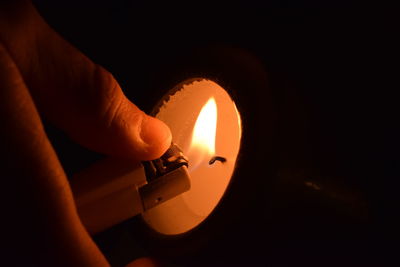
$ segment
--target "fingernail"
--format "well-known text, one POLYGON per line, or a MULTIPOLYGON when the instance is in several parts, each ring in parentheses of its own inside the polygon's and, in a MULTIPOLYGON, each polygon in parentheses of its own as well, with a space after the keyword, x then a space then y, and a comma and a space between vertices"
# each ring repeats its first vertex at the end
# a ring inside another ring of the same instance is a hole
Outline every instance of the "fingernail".
POLYGON ((172 137, 171 132, 168 126, 163 122, 153 117, 146 115, 142 122, 140 134, 141 139, 145 142, 147 146, 147 150, 150 155, 148 156, 154 156, 155 158, 160 156, 167 150, 171 143, 172 137))

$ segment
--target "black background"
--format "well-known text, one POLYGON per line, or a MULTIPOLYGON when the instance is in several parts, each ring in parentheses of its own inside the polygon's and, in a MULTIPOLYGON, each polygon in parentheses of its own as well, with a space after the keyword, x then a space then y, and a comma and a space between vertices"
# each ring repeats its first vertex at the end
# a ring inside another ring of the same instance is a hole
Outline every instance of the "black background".
MULTIPOLYGON (((214 46, 245 50, 261 63, 268 77, 268 92, 256 92, 267 99, 265 103, 272 102, 273 112, 257 99, 254 110, 259 132, 271 130, 262 119, 266 112, 272 112, 273 134, 265 134, 275 150, 264 153, 273 156, 273 168, 268 173, 275 182, 267 197, 272 201, 255 204, 246 214, 241 214, 246 226, 255 225, 249 229, 243 228, 236 233, 221 234, 219 241, 199 249, 196 253, 169 258, 161 255, 162 259, 178 266, 207 265, 250 265, 273 266, 316 265, 320 266, 389 265, 396 257, 397 246, 395 237, 398 196, 396 184, 399 177, 398 104, 396 78, 395 32, 395 14, 370 6, 368 10, 336 4, 314 8, 317 3, 300 1, 295 3, 275 1, 262 4, 250 3, 220 4, 200 2, 177 6, 131 1, 106 1, 86 2, 34 1, 42 14, 52 27, 94 61, 112 72, 129 98, 144 110, 149 111, 160 97, 159 80, 164 80, 177 65, 185 61, 185 55, 214 46), (254 216, 257 209, 268 212, 254 216), (313 183, 325 190, 313 190, 313 183)), ((139 256, 154 255, 129 229, 139 223, 132 220, 96 237, 99 245, 114 265, 124 264, 139 256)), ((75 145, 55 129, 48 125, 49 134, 67 173, 71 174, 86 166, 100 156, 75 145)), ((247 166, 253 179, 265 179, 264 166, 247 166)), ((257 158, 254 162, 263 162, 263 147, 245 156, 257 158)), ((244 90, 236 95, 240 102, 240 96, 251 93, 244 90)), ((253 142, 265 142, 255 138, 253 142)))

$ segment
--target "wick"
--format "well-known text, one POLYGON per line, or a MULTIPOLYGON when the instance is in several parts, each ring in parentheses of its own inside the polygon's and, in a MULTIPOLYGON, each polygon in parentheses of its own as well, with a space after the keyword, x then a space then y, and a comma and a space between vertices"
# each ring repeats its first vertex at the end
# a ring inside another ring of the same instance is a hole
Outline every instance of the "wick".
POLYGON ((215 163, 215 161, 219 161, 223 163, 226 162, 226 158, 219 156, 215 156, 211 158, 209 162, 209 165, 211 165, 215 163))

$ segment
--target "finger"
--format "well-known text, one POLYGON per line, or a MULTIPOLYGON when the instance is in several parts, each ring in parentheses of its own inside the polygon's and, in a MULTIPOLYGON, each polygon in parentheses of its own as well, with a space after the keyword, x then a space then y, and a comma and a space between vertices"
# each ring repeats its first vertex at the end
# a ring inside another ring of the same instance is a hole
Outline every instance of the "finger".
POLYGON ((159 267, 163 265, 159 262, 151 258, 148 258, 145 257, 134 260, 127 265, 124 267, 159 267))
POLYGON ((0 145, 3 158, 0 162, 0 171, 3 190, 1 194, 2 228, 8 231, 2 231, 2 243, 8 246, 7 254, 12 266, 108 266, 108 264, 82 225, 77 214, 70 189, 64 173, 55 153, 46 136, 38 114, 20 73, 8 53, 0 43, 0 124, 2 128, 0 135, 0 145))
POLYGON ((153 159, 162 155, 169 146, 171 141, 171 134, 168 127, 160 121, 147 115, 127 99, 113 76, 103 68, 95 64, 55 33, 41 18, 29 2, 23 9, 25 13, 24 18, 24 25, 16 25, 12 32, 7 33, 10 53, 20 69, 23 76, 40 111, 48 119, 57 126, 65 131, 76 141, 89 148, 103 153, 145 160, 153 159), (22 37, 25 38, 23 45, 14 41, 22 37))

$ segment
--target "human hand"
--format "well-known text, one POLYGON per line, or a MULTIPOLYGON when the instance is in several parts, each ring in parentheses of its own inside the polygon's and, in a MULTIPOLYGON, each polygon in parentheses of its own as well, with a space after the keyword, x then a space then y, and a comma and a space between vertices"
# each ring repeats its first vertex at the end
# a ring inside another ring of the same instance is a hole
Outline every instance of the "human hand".
MULTIPOLYGON (((91 149, 105 154, 138 160, 147 160, 159 157, 169 147, 171 140, 171 134, 167 126, 156 119, 146 115, 125 97, 120 87, 110 73, 92 62, 64 40, 46 24, 29 1, 8 1, 0 4, 0 122, 2 129, 0 136, 1 151, 4 158, 0 166, 4 191, 2 205, 7 231, 4 242, 8 247, 8 256, 12 261, 8 266, 32 265, 47 266, 108 266, 107 262, 86 231, 79 219, 67 179, 55 152, 46 136, 41 121, 42 116, 65 132, 76 142, 91 149)), ((154 263, 149 259, 148 266, 154 263)))

